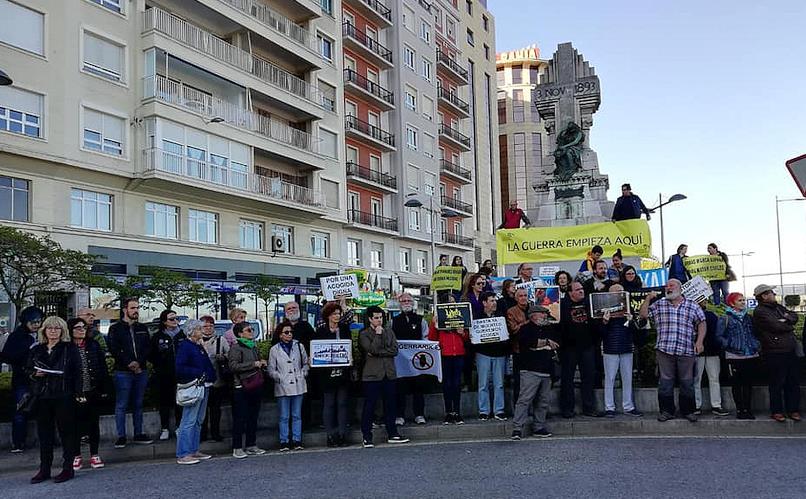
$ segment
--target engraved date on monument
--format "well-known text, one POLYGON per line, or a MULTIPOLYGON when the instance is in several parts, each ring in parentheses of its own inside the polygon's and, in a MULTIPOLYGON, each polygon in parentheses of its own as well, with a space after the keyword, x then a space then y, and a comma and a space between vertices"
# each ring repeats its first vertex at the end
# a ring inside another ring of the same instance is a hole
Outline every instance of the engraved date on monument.
POLYGON ((581 81, 571 85, 567 85, 541 88, 542 87, 535 88, 535 96, 537 100, 554 99, 573 94, 574 96, 590 94, 598 91, 598 84, 594 81, 581 81))

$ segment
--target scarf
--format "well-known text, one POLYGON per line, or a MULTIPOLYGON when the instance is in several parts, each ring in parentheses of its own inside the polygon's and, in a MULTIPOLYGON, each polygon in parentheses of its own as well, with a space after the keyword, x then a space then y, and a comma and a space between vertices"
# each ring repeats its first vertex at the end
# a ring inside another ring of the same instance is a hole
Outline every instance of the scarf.
POLYGON ((172 328, 167 328, 163 331, 167 334, 172 338, 173 338, 180 332, 180 328, 179 327, 176 327, 172 328))
POLYGON ((741 321, 744 318, 748 311, 747 307, 745 309, 740 311, 736 310, 731 307, 726 307, 726 313, 728 313, 732 315, 741 321))
POLYGON ((237 342, 238 342, 246 347, 252 350, 255 346, 255 341, 253 340, 242 338, 237 338, 237 342))
POLYGON ((292 341, 286 342, 281 341, 280 344, 281 347, 286 353, 290 358, 291 354, 291 350, 293 345, 293 339, 292 341))

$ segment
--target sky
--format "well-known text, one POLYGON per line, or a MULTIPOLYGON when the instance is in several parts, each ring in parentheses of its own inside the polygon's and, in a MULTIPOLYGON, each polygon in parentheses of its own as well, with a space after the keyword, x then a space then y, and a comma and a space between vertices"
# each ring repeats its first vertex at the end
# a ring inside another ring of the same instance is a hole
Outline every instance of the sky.
MULTIPOLYGON (((628 181, 649 207, 657 205, 658 195, 684 194, 689 198, 664 207, 666 258, 681 243, 689 244, 689 255, 706 254, 706 245, 714 241, 728 255, 755 252, 744 260, 744 272, 739 255, 730 260, 740 280, 731 284, 731 291, 742 291, 742 275, 775 273, 766 277, 746 277, 747 292, 760 283, 778 284, 778 255, 774 198, 803 198, 785 167, 786 160, 806 153, 806 0, 653 0, 582 0, 544 1, 489 0, 488 6, 496 23, 496 50, 500 52, 537 44, 543 59, 550 59, 559 43, 570 41, 597 70, 603 97, 590 134, 591 147, 598 153, 600 171, 610 176, 609 198, 615 200, 621 184, 628 181)), ((779 203, 783 272, 804 271, 784 276, 784 284, 806 284, 806 200, 779 203)), ((651 221, 654 251, 660 257, 660 226, 657 214, 651 221)))

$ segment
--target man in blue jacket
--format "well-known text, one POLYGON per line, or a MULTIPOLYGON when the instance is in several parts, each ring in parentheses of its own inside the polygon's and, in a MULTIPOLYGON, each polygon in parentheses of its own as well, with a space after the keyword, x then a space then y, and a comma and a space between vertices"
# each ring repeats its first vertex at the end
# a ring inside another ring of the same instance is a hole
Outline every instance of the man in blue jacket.
POLYGON ((630 183, 626 183, 621 186, 622 196, 617 199, 611 218, 613 222, 634 219, 640 219, 642 213, 646 213, 646 219, 650 221, 650 211, 643 203, 639 196, 632 194, 630 183))

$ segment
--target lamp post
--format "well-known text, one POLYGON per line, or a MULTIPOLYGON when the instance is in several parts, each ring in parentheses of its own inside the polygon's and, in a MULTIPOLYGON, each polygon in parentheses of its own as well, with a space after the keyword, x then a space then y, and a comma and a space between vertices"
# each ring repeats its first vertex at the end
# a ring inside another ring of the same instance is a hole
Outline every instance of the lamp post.
POLYGON ((780 292, 783 296, 783 278, 782 259, 781 236, 780 231, 779 208, 779 203, 788 202, 806 201, 806 198, 779 199, 777 194, 775 198, 776 206, 776 219, 777 239, 778 253, 779 275, 780 292))
POLYGON ((754 255, 754 251, 746 252, 745 253, 743 249, 740 254, 733 254, 727 256, 741 256, 742 274, 742 281, 743 293, 746 297, 746 286, 745 265, 744 256, 750 256, 754 255))
POLYGON ((662 199, 662 194, 659 193, 659 205, 649 210, 653 213, 655 210, 659 210, 660 225, 661 231, 661 255, 662 253, 661 263, 664 264, 665 262, 665 236, 664 232, 663 211, 663 206, 667 205, 674 202, 684 200, 688 197, 682 194, 677 194, 673 195, 664 203, 662 199))

